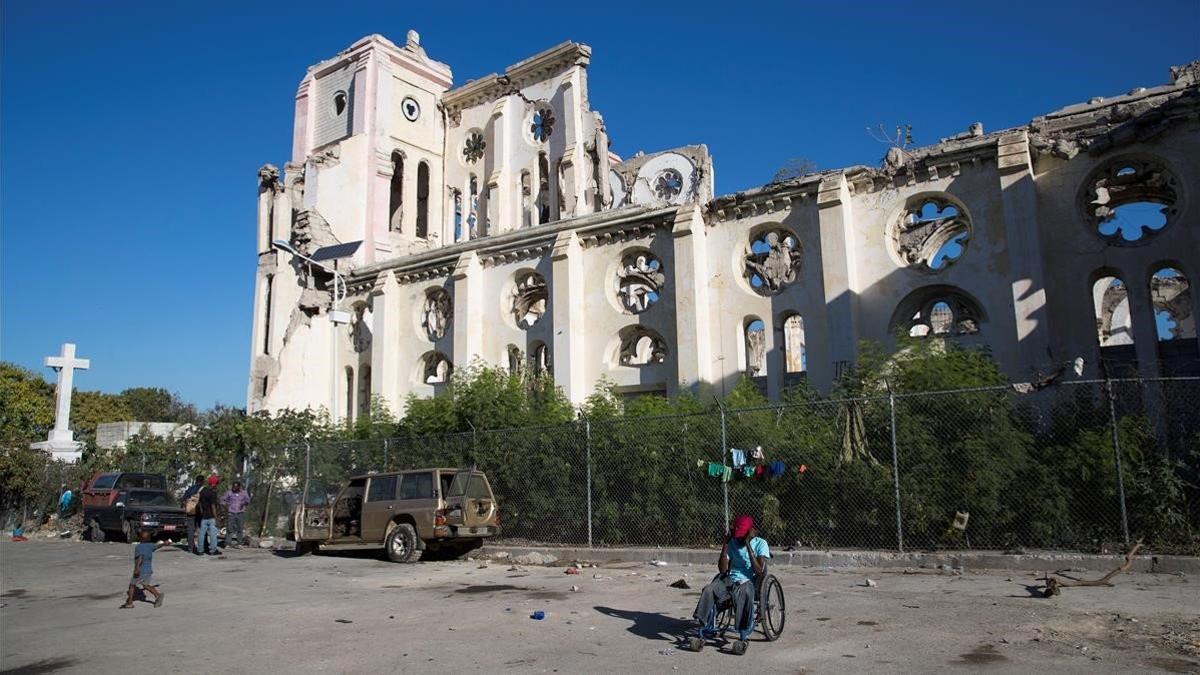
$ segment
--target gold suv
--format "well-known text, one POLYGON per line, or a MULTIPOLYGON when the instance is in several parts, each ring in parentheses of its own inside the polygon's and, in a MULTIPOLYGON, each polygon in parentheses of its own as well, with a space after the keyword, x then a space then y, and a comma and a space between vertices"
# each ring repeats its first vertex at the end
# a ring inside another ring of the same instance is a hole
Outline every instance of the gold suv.
POLYGON ((499 529, 499 510, 485 473, 475 470, 433 468, 398 472, 376 473, 353 477, 331 498, 332 492, 311 481, 306 488, 304 499, 293 515, 289 537, 297 542, 297 550, 337 550, 383 548, 391 561, 408 562, 415 560, 419 551, 444 552, 459 555, 480 547, 486 537, 498 535, 499 529))

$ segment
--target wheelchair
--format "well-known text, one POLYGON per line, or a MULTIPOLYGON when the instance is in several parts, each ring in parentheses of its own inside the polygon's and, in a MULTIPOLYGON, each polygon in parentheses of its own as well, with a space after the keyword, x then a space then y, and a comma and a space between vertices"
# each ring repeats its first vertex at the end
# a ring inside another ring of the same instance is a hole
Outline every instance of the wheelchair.
MULTIPOLYGON (((777 640, 782 634, 786 618, 785 611, 786 605, 782 587, 777 577, 769 573, 769 569, 764 569, 762 573, 755 576, 753 581, 755 594, 751 632, 758 629, 768 642, 777 640)), ((726 633, 732 630, 736 632, 733 600, 729 599, 717 606, 715 621, 717 636, 724 640, 726 633)), ((687 638, 685 647, 691 651, 700 652, 706 642, 702 636, 692 636, 687 638)), ((740 640, 735 640, 730 648, 734 654, 741 655, 745 653, 747 644, 740 640)))

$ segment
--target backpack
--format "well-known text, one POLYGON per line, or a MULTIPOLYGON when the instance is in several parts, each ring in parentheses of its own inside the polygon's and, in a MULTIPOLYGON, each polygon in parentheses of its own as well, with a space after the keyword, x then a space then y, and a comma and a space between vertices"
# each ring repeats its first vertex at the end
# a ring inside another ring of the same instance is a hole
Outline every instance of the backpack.
POLYGON ((185 500, 184 505, 185 513, 190 516, 193 516, 197 514, 198 504, 201 490, 197 490, 196 492, 185 500))

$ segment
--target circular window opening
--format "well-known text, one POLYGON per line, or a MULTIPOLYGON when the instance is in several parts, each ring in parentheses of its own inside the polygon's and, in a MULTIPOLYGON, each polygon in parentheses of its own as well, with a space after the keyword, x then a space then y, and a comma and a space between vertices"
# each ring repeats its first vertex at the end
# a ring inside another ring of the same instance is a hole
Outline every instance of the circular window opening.
POLYGON ((479 132, 473 132, 468 135, 464 144, 463 153, 464 159, 469 163, 474 163, 482 158, 487 145, 483 135, 479 132))
POLYGON ((745 257, 744 274, 752 289, 759 294, 764 296, 775 295, 798 279, 801 266, 802 253, 798 238, 789 231, 781 229, 772 229, 759 234, 751 240, 749 250, 745 257))
POLYGON ((938 273, 964 256, 971 234, 971 223, 960 207, 944 197, 924 196, 910 199, 892 229, 889 238, 893 251, 903 266, 938 273))
POLYGON ((537 323, 546 312, 548 297, 548 287, 543 277, 535 272, 527 272, 518 276, 515 286, 512 291, 510 310, 518 327, 524 329, 528 329, 537 323))
POLYGON ((341 116, 346 110, 348 103, 348 97, 346 91, 337 91, 333 96, 333 102, 334 112, 336 116, 341 116))
POLYGON ((551 108, 542 106, 535 109, 530 119, 530 133, 533 140, 538 143, 544 143, 549 139, 553 132, 555 121, 553 110, 551 108))
POLYGON ((1135 159, 1118 159, 1108 163, 1093 173, 1085 183, 1084 193, 1081 198, 1086 220, 1095 233, 1110 244, 1120 245, 1141 244, 1168 226, 1179 213, 1177 178, 1161 163, 1153 160, 1135 159))
POLYGON ((409 122, 414 122, 420 117, 420 105, 413 97, 408 96, 403 99, 401 106, 403 115, 409 122))
POLYGON ((622 258, 620 266, 616 273, 616 290, 620 306, 626 313, 635 314, 641 313, 659 300, 666 278, 661 263, 658 258, 648 251, 637 251, 625 254, 622 258))
POLYGON ((655 194, 661 199, 668 201, 672 201, 681 194, 683 187, 683 178, 681 173, 677 169, 669 168, 659 173, 655 181, 655 194))

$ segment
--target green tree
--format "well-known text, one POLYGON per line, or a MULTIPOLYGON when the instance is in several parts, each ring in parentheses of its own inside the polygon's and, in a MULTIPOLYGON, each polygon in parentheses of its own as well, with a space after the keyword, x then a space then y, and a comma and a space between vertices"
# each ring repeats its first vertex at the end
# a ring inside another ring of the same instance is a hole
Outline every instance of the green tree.
POLYGON ((47 431, 53 424, 53 387, 33 372, 6 362, 0 362, 0 448, 7 449, 25 448, 32 442, 45 439, 47 431))

